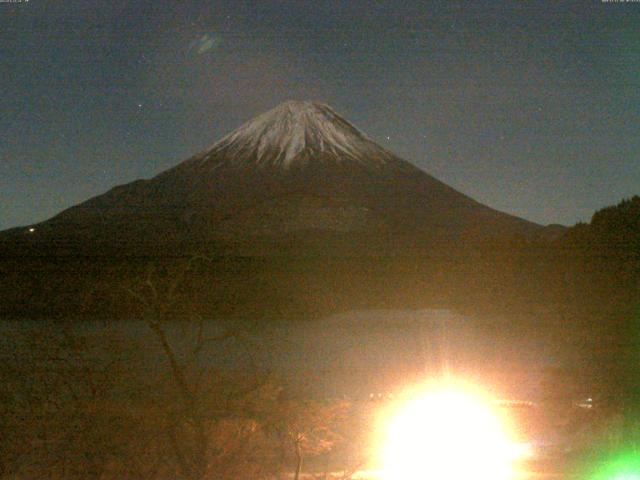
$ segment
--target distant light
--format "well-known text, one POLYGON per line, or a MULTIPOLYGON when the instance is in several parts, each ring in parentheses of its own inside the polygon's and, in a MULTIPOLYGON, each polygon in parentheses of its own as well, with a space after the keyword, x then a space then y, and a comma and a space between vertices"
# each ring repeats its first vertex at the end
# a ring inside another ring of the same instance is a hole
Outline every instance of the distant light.
POLYGON ((35 232, 35 228, 32 227, 28 229, 29 233, 33 233, 35 232))

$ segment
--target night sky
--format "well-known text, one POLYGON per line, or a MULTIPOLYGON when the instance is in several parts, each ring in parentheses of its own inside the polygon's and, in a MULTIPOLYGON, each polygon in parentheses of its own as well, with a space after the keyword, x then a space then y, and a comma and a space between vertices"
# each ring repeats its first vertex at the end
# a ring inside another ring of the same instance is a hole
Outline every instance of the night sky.
POLYGON ((640 192, 640 3, 485 1, 481 2, 349 1, 219 1, 199 2, 155 1, 33 0, 14 3, 0 2, 0 229, 37 222, 119 184, 152 176, 202 150, 245 121, 287 99, 315 100, 327 103, 378 142, 457 189, 490 206, 536 222, 569 224, 587 220, 598 209, 640 192))

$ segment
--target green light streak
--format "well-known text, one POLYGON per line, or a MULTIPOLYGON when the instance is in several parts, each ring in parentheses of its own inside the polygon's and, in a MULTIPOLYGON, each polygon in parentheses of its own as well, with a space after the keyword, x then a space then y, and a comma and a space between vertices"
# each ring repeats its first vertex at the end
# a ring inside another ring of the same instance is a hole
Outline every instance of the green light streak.
POLYGON ((640 480, 640 451, 635 450, 612 456, 610 460, 604 462, 596 468, 595 473, 587 478, 590 480, 640 480))

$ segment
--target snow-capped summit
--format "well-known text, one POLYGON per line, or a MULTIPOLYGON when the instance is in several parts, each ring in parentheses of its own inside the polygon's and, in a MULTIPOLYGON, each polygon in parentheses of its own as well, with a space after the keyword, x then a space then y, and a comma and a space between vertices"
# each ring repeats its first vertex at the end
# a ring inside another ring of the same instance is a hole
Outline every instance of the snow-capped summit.
POLYGON ((363 164, 378 165, 393 157, 327 105, 314 102, 289 100, 249 121, 216 143, 202 159, 206 162, 223 157, 229 161, 237 163, 256 163, 262 166, 288 168, 294 164, 303 164, 313 158, 323 157, 325 161, 329 157, 338 162, 353 161, 363 164))

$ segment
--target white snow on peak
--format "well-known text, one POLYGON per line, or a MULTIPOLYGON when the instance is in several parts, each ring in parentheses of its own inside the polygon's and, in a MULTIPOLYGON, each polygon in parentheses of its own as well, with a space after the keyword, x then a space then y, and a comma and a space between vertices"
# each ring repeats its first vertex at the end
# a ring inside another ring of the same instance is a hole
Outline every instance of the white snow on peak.
POLYGON ((287 101, 247 122, 212 146, 204 160, 221 150, 241 163, 256 158, 259 164, 269 160, 287 169, 305 151, 312 153, 331 153, 337 158, 351 159, 361 163, 372 162, 378 164, 388 155, 385 151, 352 125, 341 117, 330 107, 324 104, 304 101, 287 101))

